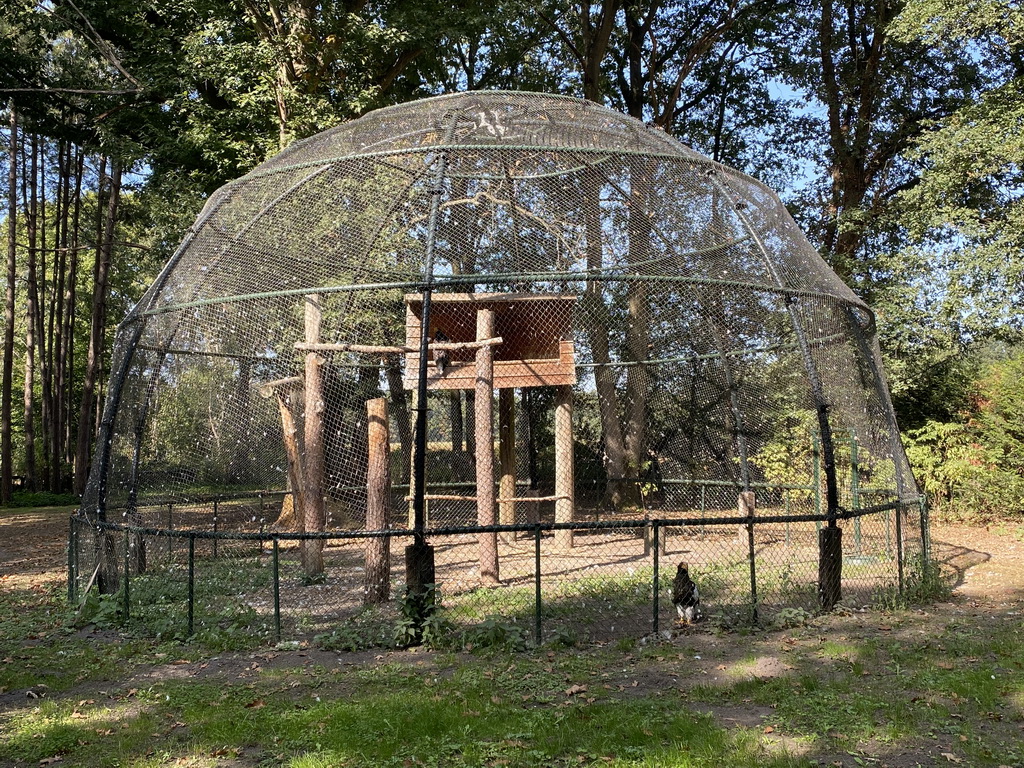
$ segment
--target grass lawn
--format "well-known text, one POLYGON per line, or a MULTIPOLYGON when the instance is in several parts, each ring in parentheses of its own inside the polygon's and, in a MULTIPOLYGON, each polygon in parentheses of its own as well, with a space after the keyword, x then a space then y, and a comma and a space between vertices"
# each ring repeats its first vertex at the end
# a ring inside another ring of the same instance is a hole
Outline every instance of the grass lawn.
MULTIPOLYGON (((514 651, 498 646, 453 651, 383 650, 348 653, 290 645, 220 653, 201 643, 169 644, 71 624, 61 575, 61 524, 34 526, 50 537, 30 552, 9 553, 4 527, 25 519, 10 511, 0 514, 0 766, 398 766, 894 766, 1024 766, 1024 593, 1021 584, 1005 584, 998 597, 983 603, 960 595, 939 604, 883 613, 839 613, 773 632, 719 633, 706 626, 678 632, 670 640, 514 651)), ((993 532, 969 551, 1013 552, 1017 534, 993 532)))

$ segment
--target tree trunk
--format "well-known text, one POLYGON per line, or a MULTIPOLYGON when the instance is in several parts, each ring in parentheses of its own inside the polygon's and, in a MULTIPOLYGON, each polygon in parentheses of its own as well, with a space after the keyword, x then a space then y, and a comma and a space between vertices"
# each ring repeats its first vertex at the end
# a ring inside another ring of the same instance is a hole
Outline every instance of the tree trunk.
POLYGON ((71 167, 71 145, 63 140, 59 145, 59 166, 57 230, 54 265, 56 285, 51 294, 50 324, 48 329, 52 385, 51 390, 52 401, 50 407, 50 476, 48 484, 51 491, 58 493, 62 491, 61 466, 63 462, 65 397, 66 378, 65 373, 67 339, 65 332, 67 306, 65 299, 67 280, 71 167))
MULTIPOLYGON (((601 421, 606 473, 608 477, 605 501, 618 511, 639 507, 640 501, 636 484, 627 481, 626 449, 619 414, 619 404, 616 384, 617 372, 610 364, 610 348, 603 285, 600 281, 592 281, 587 286, 587 300, 590 305, 590 323, 587 331, 593 360, 596 390, 601 421)), ((597 199, 586 202, 584 209, 588 270, 600 270, 603 265, 602 229, 597 199)))
POLYGON ((0 384, 0 503, 7 505, 11 500, 13 480, 12 464, 13 460, 12 449, 13 360, 14 354, 15 288, 17 276, 16 260, 17 252, 16 226, 17 222, 17 115, 11 103, 9 129, 10 135, 8 181, 8 216, 7 220, 8 242, 5 306, 5 326, 2 377, 0 384))
POLYGON ((302 454, 299 442, 299 428, 296 422, 294 401, 297 397, 297 389, 277 391, 276 395, 282 424, 282 436, 288 464, 287 475, 291 495, 284 498, 281 513, 274 524, 279 528, 285 530, 304 531, 304 499, 303 495, 304 481, 302 462, 302 454))
MULTIPOLYGON (((627 312, 626 347, 631 364, 627 370, 627 380, 625 396, 625 430, 626 472, 637 495, 639 490, 635 481, 640 476, 646 457, 647 404, 650 396, 651 383, 647 366, 641 362, 650 357, 649 342, 650 337, 647 286, 641 282, 630 282, 627 288, 627 312)), ((650 160, 637 159, 631 167, 628 227, 629 239, 627 257, 630 264, 638 264, 651 256, 650 249, 652 225, 648 211, 652 170, 650 160)))
MULTIPOLYGON (((42 466, 37 468, 36 483, 38 487, 46 487, 49 476, 49 465, 50 409, 51 393, 50 368, 48 362, 49 351, 46 329, 47 292, 49 288, 49 280, 47 270, 47 240, 46 143, 44 138, 39 152, 40 156, 39 192, 34 206, 39 234, 39 247, 37 251, 36 330, 35 334, 36 352, 36 362, 41 392, 40 404, 42 448, 42 466)), ((37 149, 34 141, 34 154, 37 149)))
MULTIPOLYGON (((475 417, 477 521, 479 526, 495 526, 494 454, 493 449, 493 367, 494 347, 485 345, 476 351, 475 417)), ((496 585, 500 583, 496 533, 479 533, 479 581, 485 585, 496 585)), ((477 311, 476 340, 491 339, 494 335, 495 312, 488 309, 481 309, 477 311)))
MULTIPOLYGON (((390 476, 390 446, 387 401, 384 397, 367 400, 367 430, 368 434, 366 524, 367 530, 387 530, 390 526, 391 481, 390 476)), ((390 543, 388 537, 376 537, 367 540, 365 574, 364 604, 376 604, 386 602, 390 596, 390 543)))
MULTIPOLYGON (((305 454, 303 464, 304 479, 303 504, 304 529, 306 533, 323 532, 325 525, 325 513, 323 483, 325 468, 325 454, 323 428, 325 405, 323 386, 323 361, 316 352, 310 351, 305 357, 305 413, 304 444, 305 454)), ((302 540, 301 557, 305 578, 310 581, 320 579, 324 573, 323 540, 319 539, 302 540)), ((320 296, 315 294, 305 296, 305 340, 309 343, 319 343, 322 320, 320 296)))
POLYGON ((96 234, 100 244, 98 251, 92 304, 90 333, 85 372, 83 379, 83 391, 79 419, 75 464, 74 489, 77 495, 83 494, 88 476, 90 450, 92 441, 97 382, 100 370, 104 339, 106 308, 109 290, 109 274, 114 231, 118 213, 121 178, 121 162, 112 158, 104 227, 96 234))
POLYGON ((27 255, 25 355, 23 401, 25 453, 25 488, 31 491, 36 491, 36 467, 34 398, 35 374, 35 346, 38 306, 38 287, 36 269, 37 247, 37 214, 38 140, 34 134, 31 143, 31 157, 29 174, 22 181, 23 208, 26 222, 28 245, 27 255))
POLYGON ((411 426, 409 414, 400 366, 396 358, 390 355, 386 362, 386 374, 390 398, 390 410, 393 416, 401 447, 400 460, 397 470, 398 477, 407 478, 410 472, 409 461, 411 455, 412 445, 411 426))
MULTIPOLYGON (((63 380, 61 389, 64 405, 62 416, 61 438, 63 443, 63 458, 60 467, 73 461, 75 453, 74 434, 72 427, 74 423, 74 400, 70 391, 74 377, 75 327, 76 315, 79 233, 81 210, 81 190, 84 173, 84 153, 80 147, 76 147, 75 186, 71 231, 69 240, 70 258, 65 299, 65 337, 66 341, 62 350, 62 372, 63 380)), ((67 487, 62 477, 61 487, 67 487)))
MULTIPOLYGON (((574 444, 572 429, 573 391, 572 386, 561 386, 556 388, 555 397, 555 493, 555 523, 571 523, 574 519, 574 491, 575 487, 574 444)), ((555 532, 556 547, 561 550, 568 550, 574 546, 574 531, 570 529, 560 529, 555 532)))

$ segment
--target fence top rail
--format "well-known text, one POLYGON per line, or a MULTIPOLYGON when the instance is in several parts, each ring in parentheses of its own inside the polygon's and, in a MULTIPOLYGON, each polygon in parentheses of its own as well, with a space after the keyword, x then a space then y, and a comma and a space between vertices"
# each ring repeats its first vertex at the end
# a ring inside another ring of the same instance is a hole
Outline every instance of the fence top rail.
MULTIPOLYGON (((778 515, 756 515, 750 516, 735 515, 715 517, 647 518, 625 520, 583 521, 556 523, 551 522, 485 526, 450 526, 427 529, 428 536, 448 536, 486 533, 547 532, 562 530, 584 531, 641 529, 647 527, 689 527, 743 525, 753 524, 758 525, 810 522, 828 523, 829 516, 824 514, 778 515)), ((185 539, 257 541, 326 540, 344 540, 387 537, 408 538, 416 535, 412 529, 399 528, 379 530, 331 531, 301 533, 289 532, 220 532, 146 527, 117 522, 93 520, 77 514, 70 517, 73 524, 86 525, 96 530, 124 531, 138 535, 185 539)), ((919 499, 894 501, 851 510, 840 508, 837 519, 846 520, 917 505, 919 499)))

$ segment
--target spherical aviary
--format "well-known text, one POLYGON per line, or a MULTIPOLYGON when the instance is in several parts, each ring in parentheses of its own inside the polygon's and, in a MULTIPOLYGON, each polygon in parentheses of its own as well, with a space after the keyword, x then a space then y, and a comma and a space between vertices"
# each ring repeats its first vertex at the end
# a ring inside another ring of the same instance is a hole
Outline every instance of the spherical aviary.
POLYGON ((412 642, 428 615, 469 633, 479 621, 537 641, 558 630, 596 639, 672 628, 672 575, 685 560, 705 617, 770 619, 783 609, 813 611, 843 602, 862 605, 922 569, 926 531, 880 366, 872 311, 826 266, 773 193, 758 181, 704 158, 660 131, 594 103, 540 94, 471 91, 379 110, 298 143, 213 195, 169 263, 120 327, 90 484, 72 529, 72 589, 120 593, 131 618, 188 617, 188 630, 240 621, 252 631, 313 632, 349 618, 370 643, 413 613, 412 642))

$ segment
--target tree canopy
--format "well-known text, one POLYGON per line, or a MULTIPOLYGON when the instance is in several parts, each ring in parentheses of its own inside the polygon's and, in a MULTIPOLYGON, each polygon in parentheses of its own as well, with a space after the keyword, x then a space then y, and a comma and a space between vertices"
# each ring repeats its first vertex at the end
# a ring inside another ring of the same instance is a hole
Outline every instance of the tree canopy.
MULTIPOLYGON (((990 424, 978 398, 997 376, 986 357, 996 344, 1011 361, 1024 331, 1024 176, 1024 17, 1017 4, 999 0, 896 0, 838 5, 831 0, 653 0, 442 2, 428 0, 160 0, 143 4, 115 0, 10 0, 0 15, 0 95, 4 100, 4 226, 8 244, 6 349, 12 370, 3 395, 12 443, 2 465, 32 488, 62 491, 83 474, 98 416, 112 328, 173 250, 209 193, 297 140, 378 107, 432 94, 478 88, 539 90, 582 96, 649 122, 721 162, 758 176, 777 189, 826 259, 859 295, 875 307, 898 415, 905 426, 990 424)), ((972 438, 1006 448, 1005 433, 988 426, 972 438)), ((999 471, 1024 473, 1014 448, 999 471)), ((929 442, 918 431, 914 446, 929 442)))

